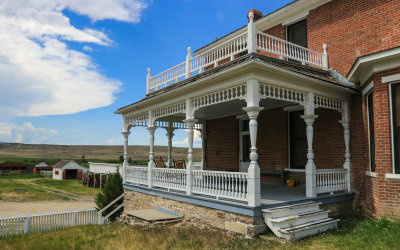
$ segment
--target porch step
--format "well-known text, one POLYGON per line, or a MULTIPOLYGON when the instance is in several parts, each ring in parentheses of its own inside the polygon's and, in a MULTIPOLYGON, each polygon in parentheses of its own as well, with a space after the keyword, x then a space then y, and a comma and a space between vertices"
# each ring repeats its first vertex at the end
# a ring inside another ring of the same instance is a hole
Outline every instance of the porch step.
POLYGON ((314 202, 299 203, 301 204, 288 205, 262 210, 264 219, 266 224, 276 236, 291 240, 298 239, 316 234, 337 227, 338 220, 327 217, 330 211, 320 210, 319 207, 320 203, 314 202))
POLYGON ((161 225, 177 223, 182 221, 183 217, 153 209, 144 209, 142 210, 134 210, 126 211, 124 214, 125 220, 129 220, 130 225, 131 224, 152 225, 158 225, 163 224, 161 225))

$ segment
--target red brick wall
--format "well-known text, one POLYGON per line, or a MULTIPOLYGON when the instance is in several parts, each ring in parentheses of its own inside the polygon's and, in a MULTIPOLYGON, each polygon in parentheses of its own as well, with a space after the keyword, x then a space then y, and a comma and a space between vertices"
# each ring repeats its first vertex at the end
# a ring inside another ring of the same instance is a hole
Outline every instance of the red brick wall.
MULTIPOLYGON (((259 158, 258 162, 261 169, 283 169, 288 167, 288 115, 281 107, 276 109, 266 110, 261 112, 258 118, 258 132, 257 145, 259 158)), ((342 168, 344 161, 344 148, 343 129, 339 121, 341 117, 339 112, 325 109, 317 109, 315 113, 319 115, 315 122, 314 133, 314 148, 315 162, 318 168, 322 169, 329 168, 342 168)), ((234 116, 207 121, 206 163, 209 168, 234 168, 238 170, 239 160, 238 154, 239 150, 238 121, 234 116)), ((271 177, 270 181, 279 182, 279 178, 275 178, 271 177)))
POLYGON ((238 155, 239 147, 238 123, 234 115, 230 117, 220 118, 221 119, 208 120, 206 124, 206 131, 207 135, 206 140, 206 166, 210 168, 217 168, 226 169, 233 168, 238 172, 238 165, 239 159, 238 155))
MULTIPOLYGON (((377 215, 394 215, 398 217, 400 216, 400 180, 392 180, 385 177, 386 173, 392 173, 391 131, 390 105, 389 88, 388 83, 382 83, 381 77, 400 73, 400 68, 386 71, 374 75, 371 79, 374 83, 373 93, 374 103, 375 144, 375 160, 377 177, 366 176, 365 195, 366 206, 368 210, 377 215)), ((367 124, 366 103, 365 96, 363 102, 364 108, 365 130, 367 130, 367 124)), ((365 164, 365 170, 369 170, 368 160, 365 164)), ((365 152, 368 154, 368 143, 366 143, 367 147, 365 152)))
POLYGON ((396 0, 334 0, 311 11, 307 19, 308 47, 316 50, 321 51, 324 43, 328 44, 329 67, 333 68, 346 75, 353 64, 357 57, 399 46, 400 44, 400 1, 396 0))

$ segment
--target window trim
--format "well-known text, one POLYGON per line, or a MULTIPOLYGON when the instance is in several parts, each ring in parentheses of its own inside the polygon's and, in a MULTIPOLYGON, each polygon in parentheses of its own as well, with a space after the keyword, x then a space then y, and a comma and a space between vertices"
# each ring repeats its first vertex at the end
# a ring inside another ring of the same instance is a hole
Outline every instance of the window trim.
POLYGON ((305 21, 306 25, 306 41, 307 45, 306 48, 308 48, 308 33, 307 26, 308 28, 307 23, 307 16, 305 16, 305 17, 285 25, 285 40, 289 42, 288 37, 288 27, 292 25, 296 24, 300 22, 305 21))
MULTIPOLYGON (((369 105, 368 96, 371 95, 373 100, 373 85, 370 90, 367 92, 366 92, 364 97, 365 97, 367 107, 367 114, 368 132, 368 144, 369 162, 369 171, 367 172, 374 173, 376 172, 376 165, 375 163, 375 168, 373 172, 372 170, 371 151, 371 138, 370 133, 371 135, 370 128, 370 123, 369 105)), ((375 122, 374 124, 374 136, 375 134, 375 122)), ((374 148, 376 144, 374 139, 374 148)), ((374 109, 372 111, 374 114, 374 109)), ((374 155, 374 159, 375 161, 375 157, 374 155)))
POLYGON ((392 165, 392 169, 391 174, 396 174, 395 163, 396 162, 395 155, 395 147, 394 128, 394 121, 393 102, 392 89, 394 85, 396 85, 400 86, 400 81, 396 81, 388 84, 389 103, 390 115, 390 121, 391 139, 391 143, 392 165))

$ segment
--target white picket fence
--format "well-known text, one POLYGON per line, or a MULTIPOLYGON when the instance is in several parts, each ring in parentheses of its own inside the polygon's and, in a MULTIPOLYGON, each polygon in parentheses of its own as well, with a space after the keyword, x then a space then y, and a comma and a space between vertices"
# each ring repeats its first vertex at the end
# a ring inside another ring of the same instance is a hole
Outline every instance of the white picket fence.
POLYGON ((98 224, 98 213, 96 209, 92 208, 87 209, 69 210, 61 211, 43 212, 21 215, 16 215, 0 216, 0 237, 5 237, 30 233, 54 231, 60 229, 81 225, 98 224))

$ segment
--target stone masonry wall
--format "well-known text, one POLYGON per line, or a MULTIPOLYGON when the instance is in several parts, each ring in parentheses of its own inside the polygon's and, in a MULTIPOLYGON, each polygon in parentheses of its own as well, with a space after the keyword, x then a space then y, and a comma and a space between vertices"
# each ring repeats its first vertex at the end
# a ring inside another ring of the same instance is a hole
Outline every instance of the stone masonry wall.
POLYGON ((124 207, 125 211, 133 210, 148 209, 154 208, 154 206, 166 209, 177 213, 183 217, 184 221, 202 227, 209 227, 238 233, 250 238, 254 237, 266 230, 266 228, 262 216, 256 217, 247 216, 210 208, 173 200, 161 197, 128 190, 125 189, 124 194, 124 207))

